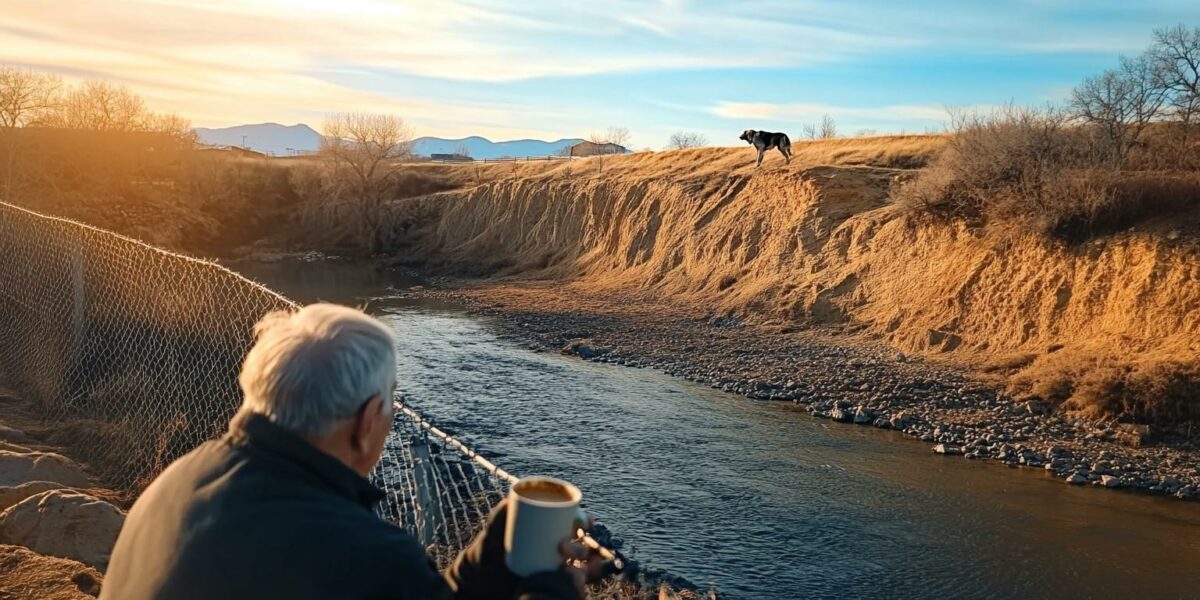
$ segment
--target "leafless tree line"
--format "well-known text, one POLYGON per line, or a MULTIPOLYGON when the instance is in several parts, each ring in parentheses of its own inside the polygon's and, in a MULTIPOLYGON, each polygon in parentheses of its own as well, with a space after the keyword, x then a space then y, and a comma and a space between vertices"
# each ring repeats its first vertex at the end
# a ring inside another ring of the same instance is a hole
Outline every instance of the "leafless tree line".
POLYGON ((189 121, 173 113, 158 113, 148 109, 141 98, 125 86, 99 81, 87 81, 75 86, 65 85, 58 76, 17 67, 0 65, 0 128, 41 127, 105 131, 144 131, 170 134, 183 140, 195 141, 189 121))
POLYGON ((1172 123, 1180 149, 1187 148, 1194 136, 1200 107, 1200 28, 1180 25, 1154 30, 1152 45, 1140 55, 1120 57, 1118 66, 1086 79, 1074 89, 1068 107, 1070 116, 1091 127, 1109 160, 1118 165, 1124 165, 1132 149, 1142 144, 1144 133, 1156 122, 1172 123))

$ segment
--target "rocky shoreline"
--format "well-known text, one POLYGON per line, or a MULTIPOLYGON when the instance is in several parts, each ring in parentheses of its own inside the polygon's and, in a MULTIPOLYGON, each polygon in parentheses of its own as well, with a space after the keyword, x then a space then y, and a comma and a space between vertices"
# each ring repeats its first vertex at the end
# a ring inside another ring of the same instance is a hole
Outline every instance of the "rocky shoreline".
POLYGON ((931 445, 931 452, 977 460, 994 460, 1014 468, 1036 469, 1067 484, 1123 489, 1187 500, 1200 500, 1200 451, 1185 439, 1151 439, 1147 426, 1113 422, 1092 422, 1059 413, 1033 400, 1018 400, 968 378, 956 370, 833 331, 800 330, 780 323, 745 324, 732 317, 697 316, 686 309, 628 295, 597 294, 544 283, 485 283, 442 280, 434 287, 410 292, 415 295, 461 303, 472 313, 495 317, 505 335, 537 351, 559 351, 592 361, 652 369, 756 400, 788 401, 804 405, 813 416, 855 425, 897 430, 931 445))

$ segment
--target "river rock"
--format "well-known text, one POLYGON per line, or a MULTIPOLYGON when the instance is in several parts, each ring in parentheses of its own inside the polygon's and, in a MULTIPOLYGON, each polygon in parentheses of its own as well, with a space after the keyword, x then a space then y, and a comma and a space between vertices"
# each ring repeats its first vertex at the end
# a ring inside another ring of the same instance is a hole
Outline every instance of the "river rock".
POLYGON ((0 487, 0 512, 1 512, 31 496, 48 490, 65 488, 62 484, 56 482, 40 481, 31 481, 14 486, 0 487))
POLYGON ((66 600, 94 598, 99 594, 102 576, 97 570, 72 560, 42 555, 21 546, 0 544, 0 598, 30 598, 66 600))
POLYGON ((87 487, 88 479, 77 464, 62 456, 54 453, 38 452, 19 453, 10 451, 0 451, 0 486, 12 486, 31 481, 51 481, 73 487, 87 487))
POLYGON ((1050 471, 1061 472, 1073 468, 1073 463, 1071 460, 1064 458, 1055 458, 1045 465, 1045 469, 1050 471))
POLYGON ((611 352, 611 348, 591 344, 582 342, 572 342, 562 349, 562 354, 574 354, 584 359, 592 359, 611 352))
POLYGON ((1072 473, 1071 475, 1065 478, 1066 483, 1074 485, 1082 485, 1088 481, 1087 477, 1083 476, 1078 473, 1072 473))
POLYGON ((962 454, 962 448, 948 444, 942 443, 934 446, 932 450, 934 453, 946 455, 957 455, 962 454))
POLYGON ((836 404, 828 411, 829 418, 835 421, 842 422, 849 422, 853 419, 853 415, 847 410, 836 404))
POLYGON ((22 545, 38 553, 76 560, 102 570, 107 566, 111 551, 124 520, 124 514, 113 505, 86 494, 64 490, 49 490, 27 498, 0 514, 0 543, 22 545))
POLYGON ((18 444, 27 444, 35 441, 22 431, 10 427, 0 422, 0 440, 18 444))
POLYGON ((1119 478, 1112 475, 1105 474, 1101 476, 1101 484, 1105 487, 1112 488, 1121 487, 1122 485, 1121 481, 1119 478))
POLYGON ((853 421, 856 424, 868 424, 872 422, 873 418, 871 411, 861 406, 854 412, 853 421))

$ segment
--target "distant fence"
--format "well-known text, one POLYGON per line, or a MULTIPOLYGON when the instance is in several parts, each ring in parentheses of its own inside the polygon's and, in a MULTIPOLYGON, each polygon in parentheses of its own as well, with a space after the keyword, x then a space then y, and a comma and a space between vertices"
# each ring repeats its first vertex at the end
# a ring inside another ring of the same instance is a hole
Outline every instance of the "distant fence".
MULTIPOLYGON (((177 255, 110 232, 0 203, 0 387, 39 410, 52 442, 67 447, 112 488, 135 496, 170 462, 205 441, 222 435, 241 401, 236 379, 244 355, 253 342, 252 326, 266 311, 296 308, 292 301, 213 263, 177 255)), ((504 497, 515 478, 404 406, 397 398, 397 419, 372 480, 388 494, 379 515, 411 531, 444 566, 474 533, 483 516, 504 497)))

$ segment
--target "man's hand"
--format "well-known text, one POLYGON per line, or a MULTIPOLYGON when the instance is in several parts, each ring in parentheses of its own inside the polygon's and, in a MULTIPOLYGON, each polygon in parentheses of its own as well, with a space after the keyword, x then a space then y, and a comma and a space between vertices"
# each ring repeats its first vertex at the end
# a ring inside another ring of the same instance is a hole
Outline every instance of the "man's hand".
POLYGON ((445 578, 459 599, 492 598, 519 598, 523 600, 577 599, 584 597, 586 582, 598 579, 605 569, 603 560, 578 540, 563 540, 558 547, 564 559, 564 567, 558 570, 535 574, 525 579, 519 578, 505 566, 504 536, 507 520, 507 499, 498 504, 489 515, 487 524, 467 548, 462 551, 445 573, 445 578))
POLYGON ((587 583, 597 581, 603 577, 605 569, 605 562, 599 553, 577 540, 564 540, 559 545, 559 553, 568 561, 564 568, 571 577, 581 599, 585 596, 587 583))

